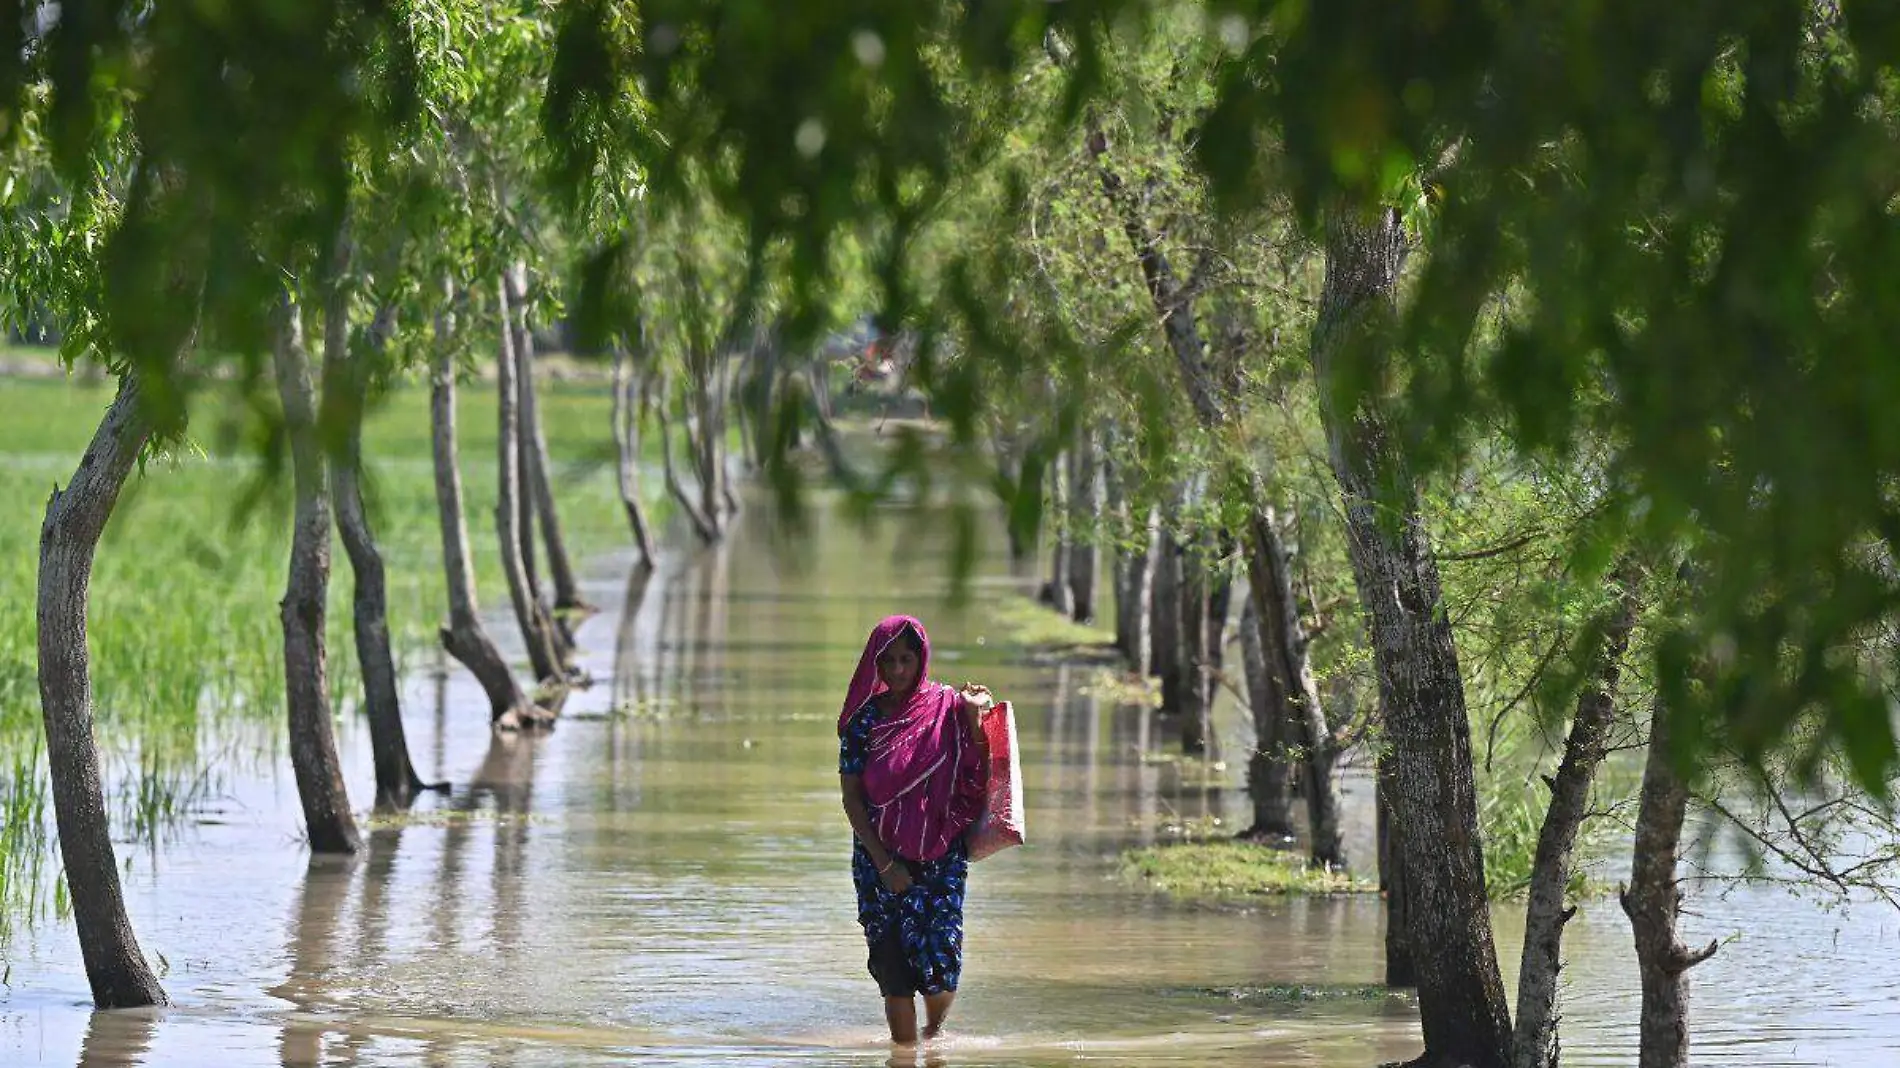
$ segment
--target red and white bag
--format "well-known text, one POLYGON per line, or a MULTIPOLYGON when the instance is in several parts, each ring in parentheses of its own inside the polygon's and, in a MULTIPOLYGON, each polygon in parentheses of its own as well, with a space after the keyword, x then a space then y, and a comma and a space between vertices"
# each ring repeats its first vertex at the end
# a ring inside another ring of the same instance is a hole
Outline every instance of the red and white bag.
POLYGON ((989 746, 991 765, 987 802, 984 812, 968 833, 967 842, 970 859, 980 860, 1009 847, 1022 845, 1025 841, 1024 806, 1019 771, 1020 763, 1016 727, 1011 702, 1002 702, 983 716, 982 725, 989 746))

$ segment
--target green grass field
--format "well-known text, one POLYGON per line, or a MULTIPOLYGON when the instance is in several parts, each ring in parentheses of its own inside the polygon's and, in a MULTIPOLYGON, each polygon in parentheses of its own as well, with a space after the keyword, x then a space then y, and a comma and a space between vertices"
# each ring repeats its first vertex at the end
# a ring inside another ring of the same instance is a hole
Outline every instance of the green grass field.
MULTIPOLYGON (((281 711, 281 649, 276 607, 284 586, 290 505, 287 478, 267 478, 253 450, 206 444, 231 439, 220 427, 239 406, 228 397, 207 397, 193 411, 195 441, 151 460, 129 483, 100 548, 92 583, 90 633, 97 733, 108 764, 115 833, 149 841, 170 816, 182 816, 203 783, 203 738, 231 717, 274 719, 281 711)), ((31 900, 50 841, 38 828, 51 814, 45 802, 34 613, 38 529, 51 488, 69 478, 111 396, 110 386, 57 379, 0 378, 0 581, 0 811, 0 932, 31 900)), ((371 510, 388 569, 390 612, 399 661, 412 660, 431 644, 446 607, 430 448, 427 388, 418 385, 391 392, 368 422, 365 447, 371 510)), ((543 389, 542 408, 570 550, 578 557, 628 544, 628 533, 614 482, 607 391, 550 385, 543 389)), ((492 518, 496 499, 496 423, 493 385, 470 382, 461 391, 458 420, 469 533, 484 606, 506 602, 492 518)), ((350 573, 340 545, 334 542, 330 626, 333 697, 342 712, 356 697, 350 626, 350 573)), ((642 485, 657 509, 660 479, 649 476, 642 485)))

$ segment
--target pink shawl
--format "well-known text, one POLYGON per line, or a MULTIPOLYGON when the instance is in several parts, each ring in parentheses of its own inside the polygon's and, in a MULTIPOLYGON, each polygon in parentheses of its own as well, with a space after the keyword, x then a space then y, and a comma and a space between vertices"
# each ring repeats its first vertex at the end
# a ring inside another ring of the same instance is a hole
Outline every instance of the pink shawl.
POLYGON ((871 730, 862 782, 878 838, 892 853, 917 862, 940 858, 982 813, 987 787, 987 769, 959 714, 963 698, 952 687, 928 680, 929 640, 921 622, 909 616, 892 616, 880 621, 870 634, 840 713, 839 733, 867 702, 889 689, 876 672, 876 659, 907 627, 917 635, 921 647, 917 685, 908 696, 886 700, 882 714, 871 730))

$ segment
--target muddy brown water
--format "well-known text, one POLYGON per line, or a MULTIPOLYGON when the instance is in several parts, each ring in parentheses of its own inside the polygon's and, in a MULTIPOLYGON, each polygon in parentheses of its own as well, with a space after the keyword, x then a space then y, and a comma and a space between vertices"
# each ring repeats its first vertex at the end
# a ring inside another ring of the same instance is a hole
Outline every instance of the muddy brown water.
MULTIPOLYGON (((1381 976, 1382 917, 1376 899, 1262 901, 1247 907, 1183 907, 1119 878, 1116 851, 1184 824, 1233 826, 1246 809, 1234 786, 1183 786, 1176 765, 1141 758, 1172 747, 1151 713, 1108 705, 1088 692, 1091 669, 1004 657, 989 640, 986 607, 1022 589, 997 558, 984 559, 968 606, 952 608, 931 531, 890 527, 871 539, 821 514, 810 540, 790 558, 750 526, 723 553, 673 557, 643 591, 627 587, 622 559, 595 560, 587 593, 602 609, 577 636, 596 686, 575 696, 552 736, 491 739, 479 692, 464 674, 416 664, 405 697, 411 744, 423 775, 455 783, 451 796, 425 799, 405 824, 372 826, 362 857, 312 860, 299 842, 295 789, 279 745, 260 729, 254 759, 227 771, 220 799, 156 852, 131 851, 126 890, 135 925, 176 1004, 163 1012, 92 1013, 70 920, 21 928, 5 948, 0 1001, 0 1065, 789 1065, 804 1064, 1366 1066, 1418 1052, 1416 1012, 1406 999, 1362 990, 1381 976), (968 903, 967 963, 950 1039, 919 1055, 889 1051, 855 920, 835 768, 837 703, 868 624, 897 609, 925 616, 938 651, 938 677, 980 679, 1017 703, 1033 844, 974 866, 968 903)), ((1771 890, 1697 897, 1688 934, 1731 941, 1695 974, 1694 1062, 1704 1065, 1900 1065, 1900 919, 1875 906, 1829 911, 1771 890)), ((1628 928, 1612 899, 1587 903, 1570 929, 1563 1015, 1566 1065, 1633 1064, 1637 999, 1628 928)), ((370 767, 366 733, 351 719, 340 738, 351 785, 360 798, 370 767)), ((1358 856, 1368 855, 1364 780, 1347 782, 1358 856)), ((1504 907, 1496 916, 1510 984, 1521 915, 1504 907)))

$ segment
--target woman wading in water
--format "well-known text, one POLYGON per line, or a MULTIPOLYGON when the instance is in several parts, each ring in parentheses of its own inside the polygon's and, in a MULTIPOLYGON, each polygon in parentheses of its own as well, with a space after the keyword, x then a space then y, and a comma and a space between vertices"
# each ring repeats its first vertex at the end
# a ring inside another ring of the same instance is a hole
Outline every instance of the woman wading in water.
POLYGON ((962 692, 928 679, 929 641, 919 620, 895 615, 880 622, 870 635, 841 711, 839 767, 844 808, 855 836, 852 865, 860 921, 869 947, 868 969, 882 991, 892 1041, 906 1046, 919 1040, 915 996, 923 996, 926 1016, 921 1038, 937 1036, 954 999, 962 964, 963 899, 969 860, 964 834, 984 810, 990 755, 979 721, 992 702, 985 687, 969 686, 962 692))

